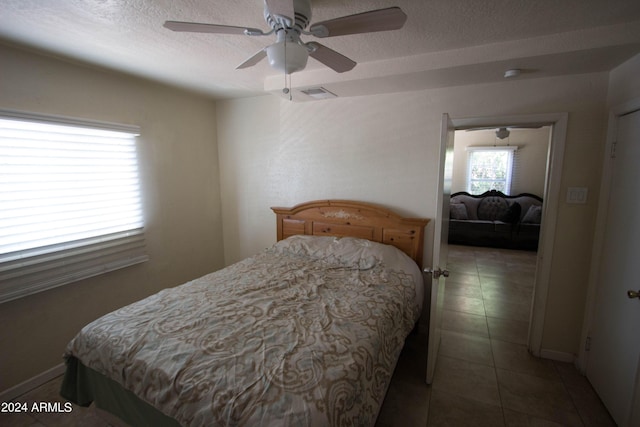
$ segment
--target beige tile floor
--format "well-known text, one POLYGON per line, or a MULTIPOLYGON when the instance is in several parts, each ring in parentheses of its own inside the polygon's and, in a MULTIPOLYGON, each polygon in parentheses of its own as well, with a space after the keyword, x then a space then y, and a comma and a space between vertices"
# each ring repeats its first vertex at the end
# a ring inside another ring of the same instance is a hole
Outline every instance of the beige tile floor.
MULTIPOLYGON (((419 332, 409 336, 399 361, 377 423, 377 427, 450 426, 614 426, 613 422, 588 382, 571 364, 533 358, 527 351, 526 344, 535 262, 535 253, 457 246, 451 246, 448 269, 452 272, 446 283, 441 345, 433 385, 427 386, 424 381, 426 354, 426 336, 419 332)), ((93 426, 124 426, 118 419, 95 408, 74 407, 71 413, 0 414, 0 426, 93 426)), ((22 402, 63 402, 58 394, 61 378, 57 378, 17 399, 22 402)))
POLYGON ((426 353, 425 336, 419 334, 410 336, 404 349, 380 415, 377 427, 398 426, 592 426, 604 427, 615 425, 587 380, 570 364, 535 358, 529 354, 526 346, 536 258, 533 252, 455 246, 451 246, 447 265, 451 273, 445 285, 442 337, 433 384, 427 387, 421 380, 424 367, 422 363, 426 353))

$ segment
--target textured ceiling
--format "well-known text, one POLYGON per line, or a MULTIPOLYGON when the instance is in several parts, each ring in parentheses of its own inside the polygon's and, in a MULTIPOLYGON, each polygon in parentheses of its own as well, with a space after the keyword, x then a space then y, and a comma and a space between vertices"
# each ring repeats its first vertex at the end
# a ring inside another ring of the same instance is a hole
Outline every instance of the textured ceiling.
MULTIPOLYGON (((354 70, 340 75, 311 59, 305 71, 291 75, 292 88, 323 86, 342 96, 499 81, 507 68, 516 67, 526 70, 520 78, 608 70, 640 51, 640 0, 370 0, 355 1, 335 0, 313 0, 313 22, 390 6, 400 6, 409 17, 402 30, 322 39, 322 43, 359 62, 354 70)), ((127 72, 198 91, 220 98, 250 96, 267 92, 278 93, 284 84, 284 77, 275 73, 264 60, 250 69, 234 70, 242 61, 273 41, 273 37, 179 33, 167 30, 162 25, 165 20, 189 21, 254 27, 266 30, 262 0, 0 0, 0 38, 7 42, 40 49, 59 55, 127 72)), ((303 36, 304 41, 312 40, 312 36, 303 36)))

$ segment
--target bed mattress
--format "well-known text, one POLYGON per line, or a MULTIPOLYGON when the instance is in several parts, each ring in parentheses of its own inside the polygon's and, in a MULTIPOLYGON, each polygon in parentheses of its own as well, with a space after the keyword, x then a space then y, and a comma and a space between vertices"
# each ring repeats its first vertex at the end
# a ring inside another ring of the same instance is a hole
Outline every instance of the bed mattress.
POLYGON ((309 426, 373 425, 383 399, 405 339, 420 315, 424 292, 420 270, 410 258, 394 247, 359 239, 304 236, 293 236, 253 257, 180 286, 168 289, 108 314, 86 326, 68 345, 65 355, 71 380, 64 382, 63 395, 76 403, 87 405, 93 397, 83 397, 83 377, 76 376, 78 365, 104 377, 181 425, 198 426, 244 426, 248 425, 309 426))

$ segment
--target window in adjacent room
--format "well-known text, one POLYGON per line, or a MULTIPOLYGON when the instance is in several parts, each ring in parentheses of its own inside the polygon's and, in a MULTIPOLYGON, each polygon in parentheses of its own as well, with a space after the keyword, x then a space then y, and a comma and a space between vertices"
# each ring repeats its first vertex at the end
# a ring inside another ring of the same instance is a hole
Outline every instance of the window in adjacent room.
POLYGON ((515 146, 503 146, 499 147, 468 147, 467 191, 471 194, 481 194, 490 190, 497 190, 506 194, 510 193, 511 184, 514 160, 514 154, 517 149, 515 146))
POLYGON ((62 118, 0 111, 0 303, 148 260, 143 231, 143 217, 136 142, 139 129, 134 126, 98 123, 62 118))

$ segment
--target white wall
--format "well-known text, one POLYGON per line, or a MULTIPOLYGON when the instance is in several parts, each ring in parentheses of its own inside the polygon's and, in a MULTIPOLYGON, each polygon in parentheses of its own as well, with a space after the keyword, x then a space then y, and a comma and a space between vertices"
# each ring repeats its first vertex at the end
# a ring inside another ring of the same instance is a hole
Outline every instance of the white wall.
POLYGON ((218 102, 218 140, 221 166, 221 174, 225 227, 229 218, 233 218, 235 228, 243 231, 225 239, 225 260, 232 262, 253 254, 275 241, 275 217, 268 208, 275 205, 288 206, 313 199, 340 198, 368 201, 396 209, 401 214, 418 217, 434 217, 436 210, 435 202, 441 113, 448 112, 454 118, 507 115, 569 112, 569 119, 561 187, 580 186, 590 188, 589 201, 584 205, 568 205, 561 200, 560 207, 552 220, 558 221, 542 349, 577 354, 588 272, 583 266, 589 262, 604 134, 607 75, 600 73, 564 77, 519 80, 500 83, 299 103, 293 103, 277 98, 258 98, 218 102), (249 127, 255 118, 268 117, 266 128, 259 126, 249 127))
POLYGON ((139 146, 148 249, 150 258, 148 262, 61 287, 0 305, 0 392, 5 390, 63 362, 62 355, 69 340, 87 323, 108 312, 168 287, 177 285, 223 266, 222 231, 216 139, 215 103, 208 98, 122 75, 59 60, 0 45, 0 109, 10 109, 137 125, 141 127, 139 146))
POLYGON ((222 122, 226 125, 218 128, 218 139, 228 143, 219 145, 219 167, 220 171, 224 245, 225 243, 225 261, 228 265, 240 260, 238 254, 253 254, 263 247, 269 247, 275 240, 275 223, 268 205, 265 210, 262 196, 268 190, 270 194, 278 190, 271 184, 270 175, 274 159, 278 157, 277 151, 280 132, 278 98, 268 95, 263 97, 236 100, 232 103, 225 102, 218 104, 216 122, 222 122))
MULTIPOLYGON (((275 241, 275 216, 269 208, 273 206, 289 206, 305 201, 332 198, 355 199, 395 207, 404 215, 418 216, 436 208, 427 195, 434 187, 425 181, 425 168, 437 168, 438 143, 427 144, 424 96, 419 94, 401 96, 385 95, 368 98, 335 99, 329 102, 291 103, 272 96, 219 102, 217 108, 219 129, 218 133, 225 229, 231 224, 241 230, 240 235, 246 236, 241 243, 225 240, 225 253, 228 264, 252 254, 275 241), (361 108, 371 103, 384 108, 361 108), (259 120, 256 125, 248 126, 255 118, 259 120), (404 108, 408 102, 415 108, 404 108)), ((436 117, 433 125, 438 125, 440 118, 436 117)))
POLYGON ((631 100, 640 97, 640 54, 622 64, 611 72, 609 78, 609 89, 607 103, 609 107, 613 107, 631 100))

